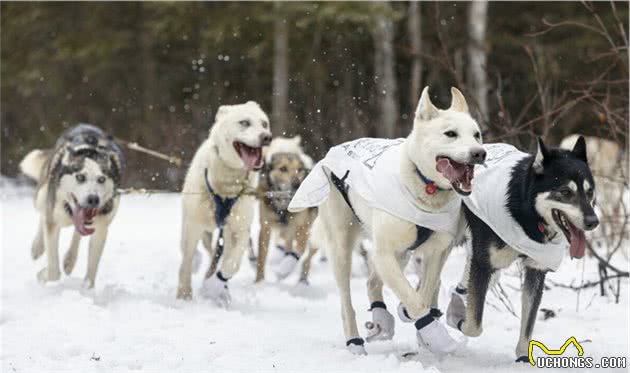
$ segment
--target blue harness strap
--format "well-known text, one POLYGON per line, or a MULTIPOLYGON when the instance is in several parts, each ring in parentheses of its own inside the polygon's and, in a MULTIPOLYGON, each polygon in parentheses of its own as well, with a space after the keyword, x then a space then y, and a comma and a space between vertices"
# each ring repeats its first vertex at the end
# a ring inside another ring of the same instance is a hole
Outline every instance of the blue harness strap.
POLYGON ((433 231, 427 228, 417 225, 416 226, 417 235, 416 233, 416 239, 413 244, 410 245, 407 250, 413 251, 429 239, 429 238, 433 232, 433 231))
POLYGON ((232 208, 238 199, 238 196, 233 198, 223 198, 216 194, 212 188, 207 177, 208 170, 207 167, 204 171, 204 180, 209 193, 212 197, 215 205, 215 219, 216 223, 219 228, 219 235, 217 243, 217 248, 214 255, 214 260, 219 260, 223 253, 224 248, 223 231, 225 224, 225 222, 230 213, 232 208))

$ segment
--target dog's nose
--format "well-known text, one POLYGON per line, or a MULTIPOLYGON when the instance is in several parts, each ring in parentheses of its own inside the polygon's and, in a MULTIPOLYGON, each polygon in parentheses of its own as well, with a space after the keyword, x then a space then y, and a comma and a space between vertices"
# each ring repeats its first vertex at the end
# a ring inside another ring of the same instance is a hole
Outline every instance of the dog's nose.
POLYGON ((300 187, 301 181, 298 179, 293 179, 291 183, 293 189, 296 190, 300 187))
POLYGON ((269 145, 272 139, 272 137, 270 134, 266 133, 265 134, 261 134, 260 138, 261 144, 261 146, 264 146, 269 145))
POLYGON ((100 201, 99 196, 91 194, 93 195, 88 195, 87 200, 87 207, 90 208, 94 208, 98 207, 100 201))
POLYGON ((471 163, 478 164, 482 164, 485 162, 486 156, 486 151, 482 148, 477 148, 472 150, 470 154, 471 158, 471 163))
POLYGON ((596 215, 588 215, 584 217, 584 224, 586 229, 589 230, 595 229, 599 224, 599 220, 596 215))

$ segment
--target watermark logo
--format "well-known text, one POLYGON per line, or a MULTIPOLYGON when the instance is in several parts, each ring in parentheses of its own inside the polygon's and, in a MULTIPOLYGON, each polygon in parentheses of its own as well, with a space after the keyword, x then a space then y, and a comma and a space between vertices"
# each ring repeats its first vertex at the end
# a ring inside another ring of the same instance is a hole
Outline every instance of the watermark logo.
POLYGON ((602 357, 596 362, 593 357, 584 356, 584 349, 575 337, 569 337, 560 348, 555 350, 547 348, 547 346, 541 342, 536 340, 530 340, 528 348, 528 358, 531 365, 540 368, 626 368, 627 364, 626 357, 602 357), (577 356, 562 356, 570 345, 573 345, 577 351, 577 356), (533 352, 535 345, 544 353, 544 356, 534 357, 533 352))

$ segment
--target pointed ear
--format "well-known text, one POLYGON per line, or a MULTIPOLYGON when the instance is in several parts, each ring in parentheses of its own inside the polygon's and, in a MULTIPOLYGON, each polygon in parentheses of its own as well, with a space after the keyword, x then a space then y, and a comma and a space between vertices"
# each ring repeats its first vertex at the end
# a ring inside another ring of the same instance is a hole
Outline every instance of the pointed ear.
POLYGON ((438 116, 439 113, 438 110, 432 103, 429 96, 429 88, 428 86, 423 89, 415 114, 417 119, 425 121, 428 121, 438 116))
POLYGON ((218 121, 220 117, 221 117, 228 113, 230 108, 229 106, 225 105, 221 105, 218 109, 216 114, 215 117, 215 121, 218 121))
POLYGON ((452 97, 451 105, 449 109, 455 111, 459 112, 468 113, 469 111, 468 106, 464 97, 462 93, 457 88, 453 87, 451 87, 451 91, 452 97))
POLYGON ((292 138, 292 139, 295 144, 299 146, 301 143, 301 136, 299 135, 297 135, 292 138))
POLYGON ((538 146, 537 144, 537 149, 536 153, 532 167, 536 173, 541 174, 544 172, 544 166, 543 166, 545 159, 549 154, 547 149, 541 137, 537 139, 538 146))
POLYGON ((582 160, 586 163, 588 163, 587 156, 587 150, 585 140, 583 136, 579 136, 578 140, 576 142, 572 151, 572 152, 578 159, 582 160))

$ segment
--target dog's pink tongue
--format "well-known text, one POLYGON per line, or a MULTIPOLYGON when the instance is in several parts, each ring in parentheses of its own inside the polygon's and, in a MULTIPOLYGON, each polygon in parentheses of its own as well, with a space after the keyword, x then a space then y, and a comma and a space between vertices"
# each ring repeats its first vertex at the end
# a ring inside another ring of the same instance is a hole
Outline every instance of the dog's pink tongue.
POLYGON ((439 172, 447 179, 452 183, 456 182, 460 179, 463 174, 463 170, 460 170, 452 165, 449 159, 445 158, 439 158, 436 163, 436 170, 439 172))
POLYGON ((262 161, 261 150, 258 148, 253 148, 241 146, 239 150, 240 151, 240 155, 244 163, 247 170, 252 170, 260 168, 262 165, 262 161))
POLYGON ((80 235, 85 236, 93 234, 95 229, 86 227, 86 220, 94 218, 95 213, 94 209, 86 209, 79 207, 75 207, 72 216, 72 220, 76 230, 80 235))
POLYGON ((569 251, 572 258, 578 258, 578 259, 583 257, 585 253, 585 235, 583 231, 576 228, 573 224, 569 224, 570 236, 570 247, 569 251))

